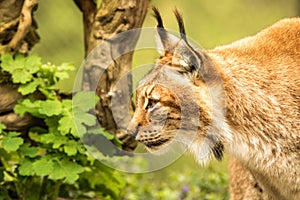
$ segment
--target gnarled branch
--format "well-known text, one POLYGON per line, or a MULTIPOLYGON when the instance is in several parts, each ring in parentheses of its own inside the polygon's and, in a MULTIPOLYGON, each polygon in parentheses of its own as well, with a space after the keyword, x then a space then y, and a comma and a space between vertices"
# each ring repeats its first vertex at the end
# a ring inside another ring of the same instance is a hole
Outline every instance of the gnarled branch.
POLYGON ((39 37, 36 31, 36 25, 33 19, 32 14, 37 6, 38 3, 37 0, 7 0, 3 1, 0 1, 0 54, 5 52, 9 52, 14 54, 18 52, 20 53, 27 54, 30 49, 33 45, 39 41, 39 37))

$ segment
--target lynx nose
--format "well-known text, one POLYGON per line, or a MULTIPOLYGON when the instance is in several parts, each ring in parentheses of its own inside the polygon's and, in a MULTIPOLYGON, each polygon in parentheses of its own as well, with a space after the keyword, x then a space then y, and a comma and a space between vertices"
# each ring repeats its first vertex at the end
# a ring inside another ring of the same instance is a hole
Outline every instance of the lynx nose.
POLYGON ((136 139, 137 138, 138 130, 139 132, 139 127, 138 125, 131 122, 130 122, 127 128, 127 133, 131 136, 136 139))

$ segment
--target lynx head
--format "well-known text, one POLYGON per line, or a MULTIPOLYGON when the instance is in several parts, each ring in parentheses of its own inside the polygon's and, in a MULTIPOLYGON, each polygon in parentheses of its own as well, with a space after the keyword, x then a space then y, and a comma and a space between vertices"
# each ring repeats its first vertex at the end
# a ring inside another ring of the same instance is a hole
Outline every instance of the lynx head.
POLYGON ((150 152, 156 152, 161 150, 173 142, 178 142, 184 144, 192 152, 193 152, 200 162, 204 162, 214 155, 217 159, 221 159, 223 154, 223 146, 222 139, 218 134, 213 134, 218 131, 214 124, 218 124, 213 119, 216 114, 213 108, 215 104, 210 93, 211 88, 216 88, 217 76, 217 72, 213 63, 205 51, 194 49, 189 43, 186 37, 183 21, 181 16, 175 8, 174 12, 178 22, 180 31, 180 38, 176 37, 165 30, 161 16, 157 9, 153 8, 155 18, 157 19, 158 24, 156 28, 157 34, 157 46, 161 56, 156 62, 156 64, 150 73, 149 72, 139 84, 137 91, 136 109, 133 117, 128 127, 128 132, 140 142, 143 143, 150 152))

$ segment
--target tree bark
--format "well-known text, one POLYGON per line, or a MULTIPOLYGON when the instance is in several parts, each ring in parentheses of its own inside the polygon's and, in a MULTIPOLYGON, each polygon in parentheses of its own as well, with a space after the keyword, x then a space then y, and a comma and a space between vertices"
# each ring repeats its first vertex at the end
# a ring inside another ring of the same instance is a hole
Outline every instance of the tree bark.
MULTIPOLYGON (((130 72, 132 63, 133 51, 131 51, 135 46, 139 36, 139 32, 130 33, 127 38, 121 37, 114 39, 110 39, 118 34, 136 28, 140 28, 145 18, 150 0, 103 0, 100 7, 94 16, 94 19, 90 30, 88 25, 83 26, 86 28, 85 33, 90 31, 88 44, 86 49, 87 61, 84 67, 82 89, 88 91, 95 91, 100 98, 100 102, 96 106, 96 113, 101 127, 105 128, 109 132, 117 135, 123 142, 123 149, 128 150, 133 150, 136 146, 136 141, 126 134, 125 127, 130 118, 128 109, 128 105, 131 106, 131 100, 132 81, 130 72), (101 43, 101 47, 96 46, 101 43), (111 100, 114 99, 113 106, 111 100)), ((91 16, 87 17, 84 9, 82 9, 83 13, 83 21, 89 24, 91 16), (88 18, 89 20, 84 20, 88 18)), ((84 7, 82 2, 79 7, 84 7)), ((132 107, 129 109, 132 111, 132 107)))
POLYGON ((92 28, 93 23, 95 15, 97 11, 97 1, 95 0, 74 0, 75 3, 82 13, 83 15, 84 34, 84 41, 85 53, 85 57, 86 57, 89 51, 88 49, 89 47, 89 39, 91 34, 92 28))
POLYGON ((0 1, 0 54, 7 52, 14 54, 18 53, 27 54, 34 45, 39 41, 39 37, 36 31, 37 26, 33 18, 33 13, 37 7, 37 0, 6 0, 4 1, 0 1))

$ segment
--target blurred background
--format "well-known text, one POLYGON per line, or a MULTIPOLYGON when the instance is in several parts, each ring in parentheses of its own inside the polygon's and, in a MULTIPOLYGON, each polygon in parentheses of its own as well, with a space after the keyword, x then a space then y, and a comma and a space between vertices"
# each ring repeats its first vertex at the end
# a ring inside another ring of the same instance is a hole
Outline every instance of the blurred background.
MULTIPOLYGON (((177 30, 177 26, 175 18, 172 12, 175 6, 180 10, 183 15, 186 27, 187 35, 207 50, 216 46, 226 44, 247 36, 252 35, 264 28, 283 18, 296 16, 300 16, 300 0, 191 0, 187 1, 181 0, 152 0, 152 4, 159 8, 162 14, 165 25, 168 29, 177 30)), ((228 199, 228 191, 227 159, 223 162, 213 162, 207 167, 203 167, 196 164, 190 156, 184 156, 169 167, 158 171, 146 174, 125 174, 128 184, 124 192, 124 199, 212 199, 228 199)), ((81 13, 71 0, 44 0, 39 2, 39 7, 35 15, 39 27, 38 31, 42 40, 38 43, 31 52, 39 54, 43 58, 43 62, 50 62, 56 64, 67 62, 71 63, 78 67, 80 66, 83 60, 84 53, 83 44, 83 30, 81 13)), ((155 50, 146 52, 136 52, 134 58, 133 67, 135 67, 153 61, 158 55, 155 50)), ((61 89, 65 91, 72 91, 73 83, 75 71, 72 78, 61 85, 61 89)), ((149 12, 144 23, 144 27, 153 27, 157 24, 149 12)))

